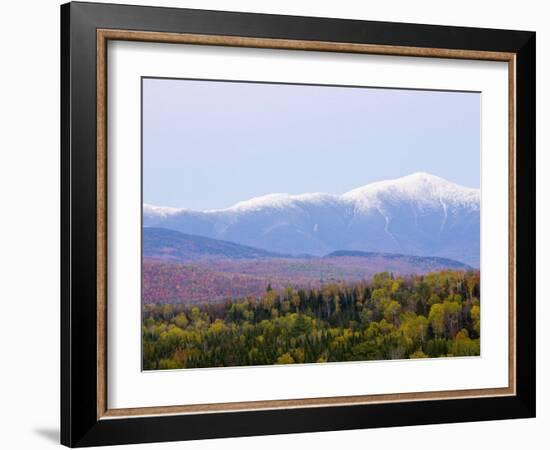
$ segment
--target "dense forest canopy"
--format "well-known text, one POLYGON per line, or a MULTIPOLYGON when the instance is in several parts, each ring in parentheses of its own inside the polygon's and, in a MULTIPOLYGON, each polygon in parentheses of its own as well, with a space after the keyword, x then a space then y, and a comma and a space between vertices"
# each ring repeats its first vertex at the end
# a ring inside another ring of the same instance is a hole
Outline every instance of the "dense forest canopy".
POLYGON ((420 276, 396 277, 387 272, 376 274, 371 280, 362 282, 327 284, 318 289, 297 289, 290 287, 280 291, 273 290, 269 284, 262 296, 195 305, 166 303, 144 304, 142 312, 143 370, 300 363, 356 361, 454 356, 475 356, 480 354, 480 277, 478 271, 443 271, 420 276))

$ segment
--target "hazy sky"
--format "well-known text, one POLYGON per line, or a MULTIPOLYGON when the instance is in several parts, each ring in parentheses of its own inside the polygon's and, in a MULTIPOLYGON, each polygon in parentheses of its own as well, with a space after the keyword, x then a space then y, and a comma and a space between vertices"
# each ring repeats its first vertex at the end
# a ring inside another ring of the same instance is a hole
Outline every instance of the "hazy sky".
POLYGON ((400 177, 418 171, 428 172, 469 187, 480 187, 480 94, 468 93, 318 86, 156 79, 143 79, 143 196, 146 203, 203 210, 228 207, 239 201, 270 193, 290 193, 323 192, 339 194, 377 180, 400 177))

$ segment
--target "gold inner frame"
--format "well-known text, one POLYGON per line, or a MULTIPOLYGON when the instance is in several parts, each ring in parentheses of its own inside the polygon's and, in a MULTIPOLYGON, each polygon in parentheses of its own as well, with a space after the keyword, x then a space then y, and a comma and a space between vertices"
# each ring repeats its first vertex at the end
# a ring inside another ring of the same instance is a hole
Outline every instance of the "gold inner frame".
POLYGON ((236 411, 334 406, 411 401, 456 399, 461 398, 508 396, 516 394, 516 300, 515 296, 516 278, 516 178, 515 161, 516 155, 515 140, 516 118, 516 53, 433 48, 428 48, 333 42, 290 40, 231 36, 167 33, 106 29, 97 29, 97 355, 97 419, 114 419, 119 417, 229 412, 236 411), (107 45, 109 40, 191 44, 276 49, 370 54, 400 56, 500 61, 508 63, 509 83, 509 143, 508 147, 509 173, 509 226, 508 235, 509 257, 509 353, 508 387, 497 388, 422 392, 278 400, 254 401, 192 405, 156 406, 132 408, 109 409, 107 402, 107 200, 107 45))

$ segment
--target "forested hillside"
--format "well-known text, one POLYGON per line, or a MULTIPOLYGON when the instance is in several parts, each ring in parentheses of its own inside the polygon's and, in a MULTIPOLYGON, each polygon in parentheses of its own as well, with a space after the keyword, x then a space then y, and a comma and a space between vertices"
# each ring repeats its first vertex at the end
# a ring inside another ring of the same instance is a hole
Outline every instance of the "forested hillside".
POLYGON ((142 321, 143 347, 143 369, 148 370, 229 366, 376 360, 456 356, 475 356, 480 354, 480 314, 479 271, 442 271, 420 276, 396 277, 387 272, 377 274, 368 282, 327 284, 319 288, 274 290, 271 285, 266 286, 264 294, 220 303, 215 302, 192 305, 166 303, 144 304, 142 321))

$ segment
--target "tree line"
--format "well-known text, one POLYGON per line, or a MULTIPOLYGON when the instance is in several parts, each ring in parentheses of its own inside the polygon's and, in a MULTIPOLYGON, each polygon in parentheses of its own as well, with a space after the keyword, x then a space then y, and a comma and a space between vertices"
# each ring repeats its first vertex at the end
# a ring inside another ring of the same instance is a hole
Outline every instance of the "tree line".
POLYGON ((475 356, 480 354, 480 309, 479 272, 443 271, 420 276, 396 277, 386 272, 375 275, 371 280, 351 284, 340 283, 328 284, 318 289, 296 289, 290 286, 281 291, 273 290, 269 284, 262 296, 195 305, 160 303, 142 305, 143 369, 148 370, 230 366, 353 361, 462 356, 475 356))

